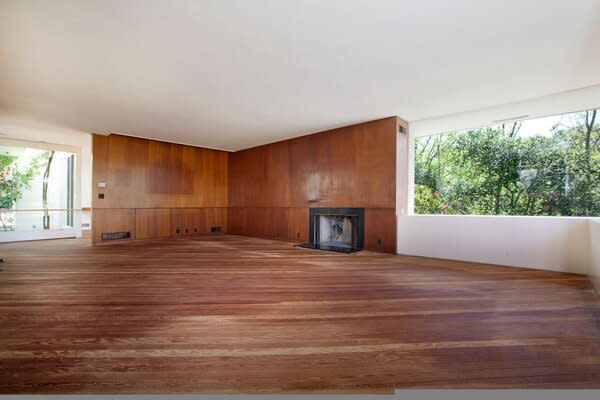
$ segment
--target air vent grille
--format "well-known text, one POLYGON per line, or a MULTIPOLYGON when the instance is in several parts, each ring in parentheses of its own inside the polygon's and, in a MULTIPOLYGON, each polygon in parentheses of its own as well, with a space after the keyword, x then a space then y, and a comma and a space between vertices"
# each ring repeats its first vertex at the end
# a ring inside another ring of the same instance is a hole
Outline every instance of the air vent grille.
POLYGON ((102 233, 101 238, 103 241, 108 240, 115 240, 126 239, 131 238, 131 232, 111 232, 109 233, 102 233))

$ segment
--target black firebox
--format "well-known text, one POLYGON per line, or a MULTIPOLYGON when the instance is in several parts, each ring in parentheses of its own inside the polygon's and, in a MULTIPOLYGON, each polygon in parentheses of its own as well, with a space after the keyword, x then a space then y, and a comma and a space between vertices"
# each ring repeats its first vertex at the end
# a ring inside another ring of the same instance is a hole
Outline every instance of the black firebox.
POLYGON ((310 234, 310 243, 298 245, 301 247, 346 253, 350 253, 362 250, 364 247, 364 208, 310 208, 309 220, 310 234))

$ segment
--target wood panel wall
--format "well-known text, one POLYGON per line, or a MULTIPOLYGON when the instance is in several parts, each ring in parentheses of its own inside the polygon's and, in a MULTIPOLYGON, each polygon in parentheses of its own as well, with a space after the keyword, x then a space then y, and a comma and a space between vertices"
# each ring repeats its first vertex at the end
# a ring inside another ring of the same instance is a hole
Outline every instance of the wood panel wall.
POLYGON ((221 227, 221 231, 226 231, 228 176, 228 153, 220 151, 112 134, 108 136, 93 135, 93 195, 92 242, 100 242, 102 232, 131 232, 133 238, 158 238, 210 233, 212 227, 221 227), (98 182, 106 182, 106 188, 99 187, 98 182), (102 192, 104 199, 98 197, 102 192))
POLYGON ((210 233, 213 227, 220 227, 221 232, 301 242, 309 241, 309 207, 365 207, 365 248, 377 251, 396 252, 396 140, 399 125, 406 127, 406 123, 398 118, 392 117, 327 131, 232 153, 118 135, 93 135, 93 195, 92 242, 100 242, 102 232, 131 232, 133 239, 176 237, 210 233), (106 182, 106 188, 99 187, 98 182, 106 182))
POLYGON ((232 153, 229 157, 229 184, 228 233, 296 241, 309 241, 309 207, 365 207, 365 247, 370 250, 396 252, 396 141, 399 124, 406 127, 406 123, 398 118, 394 117, 345 127, 232 153))

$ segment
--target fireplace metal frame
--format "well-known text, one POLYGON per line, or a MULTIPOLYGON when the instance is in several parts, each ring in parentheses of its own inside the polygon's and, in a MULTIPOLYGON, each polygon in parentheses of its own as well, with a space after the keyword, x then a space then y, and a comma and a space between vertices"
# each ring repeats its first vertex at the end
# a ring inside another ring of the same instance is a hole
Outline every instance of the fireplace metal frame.
POLYGON ((364 249, 364 208, 326 208, 318 207, 318 208, 309 208, 309 233, 310 243, 301 245, 301 247, 348 253, 359 251, 364 249), (317 241, 317 232, 315 228, 318 224, 318 218, 322 215, 347 216, 356 217, 357 229, 356 228, 357 235, 356 242, 353 237, 353 243, 352 247, 321 246, 317 241))

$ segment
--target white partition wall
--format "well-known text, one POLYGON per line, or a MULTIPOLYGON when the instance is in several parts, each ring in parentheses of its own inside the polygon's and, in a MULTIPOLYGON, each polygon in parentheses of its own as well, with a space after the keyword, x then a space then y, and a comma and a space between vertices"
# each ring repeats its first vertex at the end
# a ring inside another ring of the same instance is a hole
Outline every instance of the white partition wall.
MULTIPOLYGON (((546 116, 600 107, 600 85, 586 88, 489 108, 410 123, 407 151, 397 156, 409 161, 407 169, 404 173, 408 176, 408 201, 402 206, 409 211, 403 216, 398 208, 397 247, 399 254, 422 256, 569 272, 583 274, 590 273, 599 284, 600 278, 600 240, 599 223, 594 218, 565 217, 439 215, 414 215, 414 141, 416 137, 494 125, 502 121, 546 116)), ((397 185, 403 181, 398 179, 397 185)))
POLYGON ((584 274, 588 272, 590 242, 588 231, 588 222, 587 218, 488 216, 415 215, 398 218, 398 253, 412 255, 514 266, 584 274))
POLYGON ((594 219, 589 222, 589 229, 590 251, 590 261, 589 274, 598 294, 600 295, 600 219, 594 219))
POLYGON ((48 191, 48 204, 51 229, 43 229, 43 211, 39 210, 41 206, 41 179, 34 180, 31 187, 18 201, 17 208, 21 209, 13 214, 12 219, 20 228, 1 232, 0 242, 44 239, 64 237, 81 237, 82 223, 89 225, 90 220, 91 194, 91 134, 42 122, 14 114, 0 112, 0 146, 46 151, 56 151, 56 155, 51 164, 50 180, 55 182, 64 180, 67 169, 65 156, 73 155, 72 203, 67 203, 64 197, 67 189, 61 190, 52 189, 48 191), (67 208, 72 209, 72 220, 67 221, 67 208))

